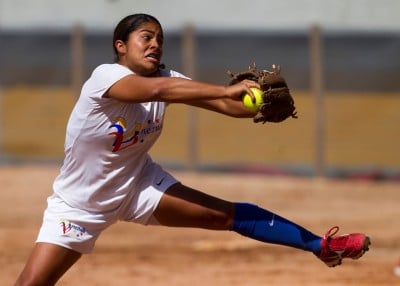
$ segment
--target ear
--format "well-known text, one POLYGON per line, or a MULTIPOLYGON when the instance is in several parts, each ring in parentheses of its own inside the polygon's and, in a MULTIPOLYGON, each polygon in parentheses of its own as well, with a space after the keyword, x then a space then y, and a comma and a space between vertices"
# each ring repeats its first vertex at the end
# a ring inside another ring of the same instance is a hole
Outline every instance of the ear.
POLYGON ((121 40, 116 40, 114 44, 119 55, 120 54, 126 54, 126 49, 127 51, 125 43, 121 40))

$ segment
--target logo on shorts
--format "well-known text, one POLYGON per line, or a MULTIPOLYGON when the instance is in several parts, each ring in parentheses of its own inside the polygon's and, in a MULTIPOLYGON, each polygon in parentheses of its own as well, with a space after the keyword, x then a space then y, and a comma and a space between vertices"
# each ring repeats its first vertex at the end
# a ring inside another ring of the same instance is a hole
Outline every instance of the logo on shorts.
POLYGON ((78 239, 82 239, 83 237, 86 233, 86 229, 76 224, 64 219, 60 219, 60 224, 63 236, 67 236, 78 239))

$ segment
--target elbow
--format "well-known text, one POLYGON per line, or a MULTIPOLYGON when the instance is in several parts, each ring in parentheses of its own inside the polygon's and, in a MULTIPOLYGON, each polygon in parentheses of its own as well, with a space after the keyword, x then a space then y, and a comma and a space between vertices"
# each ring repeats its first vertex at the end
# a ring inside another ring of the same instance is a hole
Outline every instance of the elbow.
POLYGON ((150 101, 166 101, 170 100, 168 97, 170 90, 168 83, 165 81, 159 81, 155 83, 150 90, 149 95, 150 101))
POLYGON ((149 99, 151 99, 148 101, 162 101, 163 95, 162 97, 162 92, 159 88, 155 88, 153 89, 152 89, 149 95, 149 99))

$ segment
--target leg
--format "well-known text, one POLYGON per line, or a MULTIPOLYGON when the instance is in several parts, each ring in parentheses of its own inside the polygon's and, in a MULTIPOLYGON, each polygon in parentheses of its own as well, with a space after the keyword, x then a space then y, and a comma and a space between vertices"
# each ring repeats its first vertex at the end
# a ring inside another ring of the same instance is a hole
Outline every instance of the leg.
POLYGON ((81 254, 72 250, 57 245, 46 243, 37 243, 34 248, 23 270, 17 280, 14 286, 29 285, 54 285, 60 278, 81 256, 81 254))
POLYGON ((219 230, 230 230, 233 223, 234 215, 234 204, 230 202, 211 196, 178 183, 169 188, 163 195, 157 208, 154 213, 155 217, 160 224, 165 226, 182 227, 192 227, 219 230))
POLYGON ((160 225, 182 227, 195 227, 219 230, 231 230, 250 238, 265 242, 288 246, 308 251, 313 253, 330 267, 341 264, 343 258, 359 259, 367 251, 371 241, 366 235, 359 233, 347 234, 334 237, 339 227, 334 227, 321 237, 298 225, 265 209, 260 208, 256 205, 244 203, 232 203, 208 195, 178 183, 169 188, 164 194, 154 214, 160 225))
POLYGON ((251 204, 228 202, 208 195, 180 184, 175 184, 165 192, 154 214, 159 223, 166 226, 197 227, 202 228, 222 230, 232 230, 248 237, 265 242, 279 244, 293 247, 314 252, 315 253, 320 251, 320 247, 321 237, 317 236, 298 225, 268 211, 251 204))
POLYGON ((252 204, 242 203, 237 203, 236 208, 235 221, 232 229, 245 236, 251 237, 258 240, 271 243, 284 245, 316 253, 321 250, 321 237, 316 235, 304 228, 276 214, 252 204))

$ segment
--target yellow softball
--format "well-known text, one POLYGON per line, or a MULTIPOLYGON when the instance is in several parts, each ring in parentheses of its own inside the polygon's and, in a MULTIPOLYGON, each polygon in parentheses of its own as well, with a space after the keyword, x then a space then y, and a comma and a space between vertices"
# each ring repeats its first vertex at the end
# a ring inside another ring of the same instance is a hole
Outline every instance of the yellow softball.
POLYGON ((257 112, 260 106, 263 102, 262 97, 262 92, 260 89, 256 88, 251 88, 252 91, 256 99, 256 101, 254 104, 250 95, 246 93, 243 97, 242 100, 245 107, 250 110, 254 112, 257 112))

